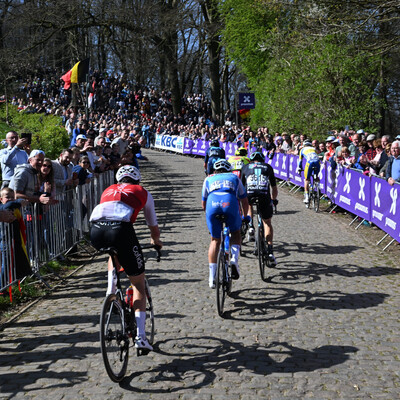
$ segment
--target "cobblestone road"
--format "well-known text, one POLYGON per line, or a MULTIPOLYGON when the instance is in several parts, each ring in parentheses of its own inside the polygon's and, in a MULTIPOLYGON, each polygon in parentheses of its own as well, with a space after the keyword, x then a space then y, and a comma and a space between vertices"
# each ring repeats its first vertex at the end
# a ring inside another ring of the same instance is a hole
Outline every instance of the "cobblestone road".
MULTIPOLYGON (((278 267, 271 272, 268 282, 261 282, 256 259, 245 246, 246 256, 241 259, 241 279, 234 282, 233 298, 227 298, 227 319, 218 318, 215 301, 215 292, 208 288, 207 252, 209 237, 200 204, 200 192, 203 176, 202 160, 147 151, 151 163, 143 166, 144 185, 151 189, 156 202, 165 249, 161 264, 149 260, 147 267, 156 309, 156 350, 146 357, 137 357, 131 353, 127 376, 120 385, 112 383, 104 370, 98 341, 99 315, 106 286, 105 256, 96 258, 68 281, 68 287, 58 291, 40 302, 0 334, 0 398, 21 399, 250 399, 260 398, 273 399, 400 399, 400 379, 399 267, 366 243, 354 230, 333 216, 325 213, 317 214, 304 208, 300 198, 280 190, 279 214, 274 217, 278 267)), ((142 223, 137 230, 142 241, 149 235, 142 223)))

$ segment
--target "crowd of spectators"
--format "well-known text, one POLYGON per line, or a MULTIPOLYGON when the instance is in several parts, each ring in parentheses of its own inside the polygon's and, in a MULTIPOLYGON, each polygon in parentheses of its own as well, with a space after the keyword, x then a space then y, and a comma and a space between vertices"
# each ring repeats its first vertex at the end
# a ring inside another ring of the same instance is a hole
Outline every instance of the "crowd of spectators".
POLYGON ((16 197, 28 190, 30 201, 50 202, 56 193, 71 187, 86 183, 96 174, 128 164, 138 166, 138 159, 146 159, 141 153, 141 147, 153 147, 156 134, 178 135, 193 139, 211 140, 216 138, 221 142, 233 142, 242 147, 261 147, 266 149, 270 159, 277 153, 298 154, 306 138, 311 141, 322 161, 329 161, 335 169, 338 165, 359 170, 365 174, 375 174, 387 179, 389 183, 400 182, 399 153, 400 135, 393 140, 389 136, 377 137, 362 130, 355 131, 347 128, 341 131, 330 131, 326 140, 321 142, 304 134, 270 133, 266 126, 253 131, 249 126, 236 124, 234 114, 228 110, 222 122, 211 118, 211 104, 203 94, 187 94, 182 99, 182 108, 179 114, 173 115, 170 92, 132 85, 121 77, 102 76, 97 70, 91 74, 91 90, 88 103, 82 103, 78 113, 71 105, 71 91, 64 90, 64 84, 59 77, 48 78, 48 75, 29 79, 20 86, 20 93, 11 101, 23 112, 56 114, 60 116, 70 139, 70 146, 62 151, 59 158, 52 161, 52 174, 46 174, 45 155, 35 150, 31 151, 28 144, 14 132, 9 132, 6 137, 7 148, 0 151, 0 157, 3 179, 2 187, 8 186, 16 190, 16 197), (23 164, 22 173, 18 164, 23 164), (44 179, 47 183, 45 190, 44 179))

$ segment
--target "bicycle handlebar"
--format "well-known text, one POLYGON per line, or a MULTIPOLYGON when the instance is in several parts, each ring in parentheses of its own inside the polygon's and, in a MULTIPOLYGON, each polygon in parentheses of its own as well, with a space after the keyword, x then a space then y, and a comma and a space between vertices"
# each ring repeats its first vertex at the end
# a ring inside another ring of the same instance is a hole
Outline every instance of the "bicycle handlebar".
POLYGON ((154 245, 151 244, 147 245, 141 245, 142 249, 149 249, 154 248, 156 250, 157 254, 156 261, 159 262, 160 262, 161 256, 161 247, 158 245, 154 245))

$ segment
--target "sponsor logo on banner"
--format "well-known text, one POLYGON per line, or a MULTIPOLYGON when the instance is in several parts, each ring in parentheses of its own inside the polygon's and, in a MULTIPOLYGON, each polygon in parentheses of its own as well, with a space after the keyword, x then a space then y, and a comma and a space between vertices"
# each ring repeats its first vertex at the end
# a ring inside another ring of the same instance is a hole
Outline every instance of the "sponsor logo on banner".
POLYGON ((156 139, 156 143, 155 147, 158 148, 169 150, 181 153, 183 153, 184 145, 184 137, 173 136, 165 135, 157 135, 156 139))

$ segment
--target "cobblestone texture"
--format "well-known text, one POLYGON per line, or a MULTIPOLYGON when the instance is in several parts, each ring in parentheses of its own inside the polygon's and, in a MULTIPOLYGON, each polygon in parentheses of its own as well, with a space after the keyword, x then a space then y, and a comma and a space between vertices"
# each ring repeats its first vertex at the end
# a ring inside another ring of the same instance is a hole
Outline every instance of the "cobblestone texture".
MULTIPOLYGON (((225 320, 217 316, 215 292, 208 288, 207 252, 209 237, 201 206, 201 186, 204 176, 201 159, 146 151, 151 162, 143 165, 144 185, 150 189, 155 199, 164 245, 162 262, 148 261, 147 268, 156 310, 156 349, 146 357, 137 358, 132 350, 126 378, 118 385, 110 381, 103 366, 98 339, 100 310, 106 287, 105 257, 97 257, 69 281, 69 285, 36 305, 0 334, 0 399, 196 399, 200 400, 219 399, 400 399, 400 340, 398 267, 373 245, 369 245, 351 228, 325 213, 317 214, 304 208, 300 198, 283 189, 279 196, 279 213, 273 219, 275 230, 275 250, 278 262, 277 268, 269 271, 268 283, 260 279, 257 262, 248 245, 244 247, 245 257, 241 258, 241 279, 234 282, 233 297, 227 299, 225 320)), ((148 230, 141 221, 136 228, 141 242, 148 241, 148 230)))

